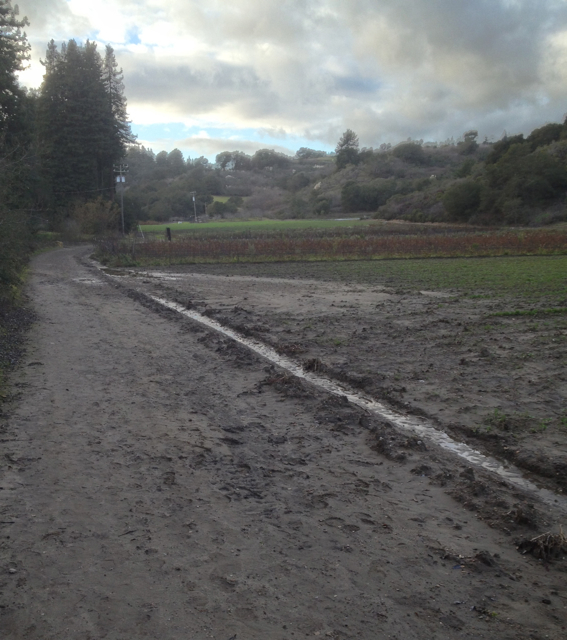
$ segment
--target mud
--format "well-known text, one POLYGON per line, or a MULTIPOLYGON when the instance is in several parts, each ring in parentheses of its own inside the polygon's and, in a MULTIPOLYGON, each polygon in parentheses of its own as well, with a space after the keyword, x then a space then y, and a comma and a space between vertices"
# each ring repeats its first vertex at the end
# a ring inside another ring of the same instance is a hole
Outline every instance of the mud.
MULTIPOLYGON (((405 412, 427 418, 455 438, 521 468, 529 478, 557 492, 567 491, 567 382, 564 371, 567 360, 567 314, 545 314, 545 309, 567 305, 565 299, 532 301, 521 297, 470 298, 459 292, 411 291, 392 288, 378 282, 373 286, 309 280, 306 264, 306 279, 262 278, 262 265, 247 265, 244 276, 242 266, 226 267, 214 266, 192 274, 191 267, 143 273, 129 282, 192 307, 245 334, 258 339, 311 368, 350 385, 405 412), (537 315, 499 316, 503 311, 536 312, 543 311, 537 315)), ((281 272, 284 277, 287 265, 281 264, 281 272)))
MULTIPOLYGON (((476 400, 479 416, 495 414, 474 389, 487 384, 487 365, 469 365, 478 378, 451 402, 427 400, 433 387, 442 399, 445 385, 452 384, 451 364, 431 368, 448 328, 432 322, 443 308, 425 306, 438 297, 395 293, 382 286, 352 287, 313 281, 181 275, 167 281, 147 274, 110 279, 87 265, 87 251, 79 247, 37 256, 29 289, 39 319, 32 329, 26 361, 12 382, 23 392, 0 422, 2 509, 0 516, 0 624, 4 638, 54 639, 209 638, 219 639, 360 638, 564 638, 566 623, 565 561, 561 551, 538 558, 525 541, 559 529, 565 514, 504 480, 418 438, 399 431, 392 424, 289 373, 229 339, 149 300, 151 294, 179 301, 266 342, 314 370, 323 370, 405 411, 425 414, 449 430, 453 420, 435 416, 476 400), (402 327, 411 321, 433 329, 412 332, 402 327), (422 375, 416 380, 402 373, 411 367, 422 375), (417 336, 428 335, 423 357, 417 336)), ((542 453, 550 427, 534 437, 542 453)), ((465 325, 474 333, 478 328, 471 309, 465 325)), ((452 313, 464 301, 444 303, 452 313)), ((560 484, 541 474, 553 489, 560 484)))

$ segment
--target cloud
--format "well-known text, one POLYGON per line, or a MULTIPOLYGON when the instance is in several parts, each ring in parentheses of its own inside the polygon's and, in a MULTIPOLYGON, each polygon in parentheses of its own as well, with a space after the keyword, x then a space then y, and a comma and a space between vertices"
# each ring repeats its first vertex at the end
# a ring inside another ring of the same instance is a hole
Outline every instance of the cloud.
POLYGON ((411 138, 444 139, 475 127, 481 136, 522 131, 526 133, 545 122, 562 119, 567 97, 567 3, 559 0, 379 0, 211 0, 100 0, 94 5, 88 0, 23 0, 18 4, 31 23, 28 33, 34 48, 34 69, 49 40, 94 37, 110 41, 125 72, 126 93, 134 122, 187 122, 206 131, 219 126, 235 131, 253 130, 277 140, 312 139, 313 146, 334 145, 346 127, 356 130, 362 145, 369 146, 411 138))
POLYGON ((161 108, 179 117, 189 113, 193 116, 207 113, 224 112, 229 105, 235 117, 266 117, 277 102, 277 97, 272 93, 268 84, 260 79, 253 67, 227 63, 209 56, 173 57, 158 57, 152 52, 121 56, 121 63, 124 68, 129 101, 142 104, 159 104, 161 108))
POLYGON ((202 155, 214 159, 215 156, 223 151, 241 151, 251 156, 260 149, 268 148, 286 155, 294 155, 295 151, 279 145, 267 144, 261 142, 243 139, 206 137, 201 135, 196 135, 181 139, 168 139, 140 140, 139 142, 146 147, 161 150, 171 150, 176 147, 191 157, 197 157, 202 155))

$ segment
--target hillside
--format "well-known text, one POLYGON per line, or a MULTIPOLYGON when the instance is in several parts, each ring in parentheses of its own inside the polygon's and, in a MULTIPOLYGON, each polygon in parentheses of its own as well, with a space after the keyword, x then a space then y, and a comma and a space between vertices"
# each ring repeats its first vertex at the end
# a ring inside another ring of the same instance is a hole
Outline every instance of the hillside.
POLYGON ((193 218, 234 216, 296 218, 361 214, 386 219, 400 219, 417 222, 454 222, 507 225, 527 224, 538 225, 565 220, 564 194, 567 187, 567 128, 565 124, 547 124, 528 135, 505 136, 500 141, 477 143, 477 131, 468 131, 457 143, 451 140, 441 144, 410 140, 392 147, 384 145, 379 149, 358 149, 358 140, 353 132, 345 148, 338 147, 335 156, 303 148, 293 158, 265 149, 249 156, 241 152, 222 152, 214 165, 204 158, 185 161, 180 151, 154 153, 142 147, 130 146, 127 158, 130 169, 125 197, 125 209, 129 219, 164 221, 193 218))

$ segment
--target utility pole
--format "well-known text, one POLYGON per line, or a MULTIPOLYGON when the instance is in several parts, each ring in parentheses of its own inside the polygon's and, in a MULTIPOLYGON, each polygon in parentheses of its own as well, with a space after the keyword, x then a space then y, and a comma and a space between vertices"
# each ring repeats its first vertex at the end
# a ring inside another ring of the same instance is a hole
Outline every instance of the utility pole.
POLYGON ((119 164, 113 166, 113 171, 118 174, 116 177, 116 183, 120 183, 121 205, 121 212, 122 234, 125 235, 124 205, 123 201, 123 197, 125 185, 125 176, 124 174, 128 172, 129 168, 127 164, 119 164))
POLYGON ((197 192, 193 191, 189 193, 192 197, 194 208, 194 215, 195 223, 197 223, 196 203, 196 193, 197 192))

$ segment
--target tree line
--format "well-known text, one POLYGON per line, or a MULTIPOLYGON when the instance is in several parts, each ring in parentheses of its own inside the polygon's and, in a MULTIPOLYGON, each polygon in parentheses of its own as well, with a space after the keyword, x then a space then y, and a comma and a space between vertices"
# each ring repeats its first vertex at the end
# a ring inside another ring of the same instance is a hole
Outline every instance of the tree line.
POLYGON ((341 205, 345 212, 373 212, 377 218, 397 218, 422 222, 454 221, 481 224, 540 224, 566 219, 565 198, 567 187, 567 119, 562 123, 548 123, 534 130, 526 137, 522 134, 511 136, 504 135, 498 142, 478 144, 476 130, 466 131, 457 144, 424 147, 422 142, 407 141, 392 148, 360 149, 357 135, 350 128, 340 137, 335 154, 336 172, 346 177, 341 186, 341 205))
POLYGON ((0 297, 6 298, 17 284, 21 264, 27 254, 34 231, 40 227, 61 231, 70 220, 82 217, 92 218, 92 210, 83 212, 84 204, 100 198, 105 227, 116 225, 116 209, 111 205, 115 190, 113 165, 124 158, 127 145, 134 142, 127 113, 122 72, 118 67, 112 47, 107 46, 102 54, 93 41, 80 44, 72 39, 58 47, 53 40, 48 45, 43 64, 45 68, 44 80, 38 89, 27 90, 19 85, 17 74, 25 68, 29 58, 30 47, 24 29, 29 23, 26 17, 19 18, 18 6, 13 6, 10 0, 0 0, 0 297))

